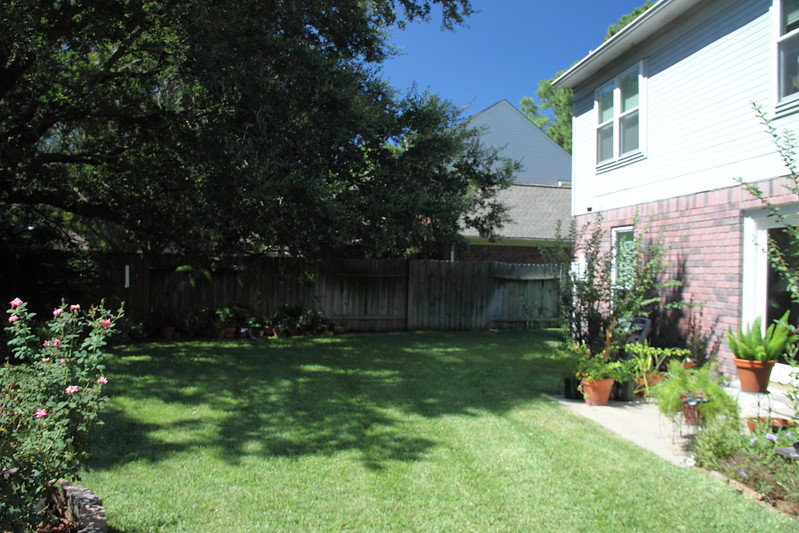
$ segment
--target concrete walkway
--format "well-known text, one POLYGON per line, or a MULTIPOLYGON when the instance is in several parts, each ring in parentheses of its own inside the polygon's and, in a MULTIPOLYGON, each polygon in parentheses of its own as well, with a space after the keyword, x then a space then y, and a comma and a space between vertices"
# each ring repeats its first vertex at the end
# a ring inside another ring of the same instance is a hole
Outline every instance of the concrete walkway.
MULTIPOLYGON (((619 402, 611 401, 608 406, 591 406, 580 400, 569 400, 560 395, 552 396, 565 407, 576 413, 600 424, 638 445, 679 466, 690 466, 689 449, 692 438, 699 428, 683 423, 676 424, 660 413, 656 404, 652 400, 638 399, 632 402, 619 402)), ((736 383, 726 389, 741 404, 741 417, 768 416, 779 416, 791 419, 792 410, 783 390, 777 383, 770 385, 768 394, 761 395, 741 392, 736 383)))

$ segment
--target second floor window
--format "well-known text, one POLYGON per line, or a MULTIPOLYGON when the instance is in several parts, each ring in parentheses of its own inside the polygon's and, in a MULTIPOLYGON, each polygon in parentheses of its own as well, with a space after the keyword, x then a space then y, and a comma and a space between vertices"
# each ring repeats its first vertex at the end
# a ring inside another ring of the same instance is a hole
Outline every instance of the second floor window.
POLYGON ((629 154, 640 151, 641 141, 640 126, 641 116, 641 88, 642 80, 640 64, 623 73, 596 91, 596 107, 598 112, 597 141, 597 163, 603 163, 612 161, 629 154))
POLYGON ((799 92, 799 0, 782 0, 780 6, 780 35, 778 43, 780 72, 779 91, 780 100, 799 92))

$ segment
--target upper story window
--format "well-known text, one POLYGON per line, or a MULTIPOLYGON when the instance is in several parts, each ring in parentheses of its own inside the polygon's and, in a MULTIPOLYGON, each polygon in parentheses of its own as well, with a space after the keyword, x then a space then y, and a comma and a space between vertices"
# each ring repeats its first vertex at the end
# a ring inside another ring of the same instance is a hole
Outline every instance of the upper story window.
POLYGON ((779 84, 780 100, 799 92, 799 0, 780 0, 780 36, 778 41, 780 77, 779 84))
POLYGON ((597 90, 595 95, 597 112, 597 164, 611 162, 630 154, 639 152, 641 148, 641 106, 642 80, 641 66, 639 63, 597 90))

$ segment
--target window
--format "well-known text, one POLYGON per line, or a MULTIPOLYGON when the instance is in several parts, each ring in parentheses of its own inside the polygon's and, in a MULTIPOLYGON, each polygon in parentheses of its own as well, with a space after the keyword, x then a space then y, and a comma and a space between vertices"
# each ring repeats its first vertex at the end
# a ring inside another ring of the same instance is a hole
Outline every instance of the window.
POLYGON ((780 0, 780 22, 778 48, 780 74, 779 85, 779 92, 780 100, 799 92, 799 0, 780 0))
POLYGON ((635 235, 633 226, 625 226, 612 229, 613 262, 612 276, 615 288, 625 289, 630 288, 635 282, 635 235))
POLYGON ((616 160, 627 155, 640 151, 641 142, 640 125, 642 76, 640 63, 596 91, 596 107, 598 112, 597 141, 597 163, 604 163, 616 160))

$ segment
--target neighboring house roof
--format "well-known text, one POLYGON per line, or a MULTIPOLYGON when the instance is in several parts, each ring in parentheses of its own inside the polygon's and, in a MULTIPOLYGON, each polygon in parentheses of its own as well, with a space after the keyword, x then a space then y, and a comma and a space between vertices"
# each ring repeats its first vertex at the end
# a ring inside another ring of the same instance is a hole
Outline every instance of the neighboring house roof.
POLYGON ((480 139, 483 144, 500 150, 500 155, 521 162, 523 168, 515 177, 516 183, 554 185, 571 179, 571 156, 507 100, 504 99, 467 119, 468 124, 481 130, 480 139))
MULTIPOLYGON (((513 220, 507 224, 498 232, 503 240, 512 241, 517 245, 520 241, 529 243, 554 240, 557 233, 557 221, 561 221, 564 237, 568 234, 571 218, 570 213, 571 191, 570 187, 523 184, 516 184, 498 194, 498 199, 507 206, 513 220)), ((470 228, 462 234, 469 240, 474 242, 479 240, 479 235, 474 229, 470 228)))
POLYGON ((660 0, 620 31, 557 78, 552 84, 554 88, 575 88, 601 71, 611 63, 626 53, 636 48, 643 42, 657 33, 667 29, 680 17, 693 7, 701 3, 701 0, 660 0))

